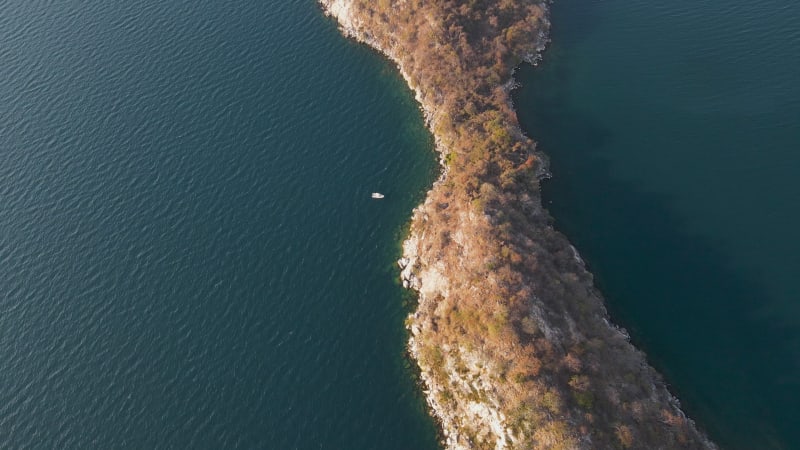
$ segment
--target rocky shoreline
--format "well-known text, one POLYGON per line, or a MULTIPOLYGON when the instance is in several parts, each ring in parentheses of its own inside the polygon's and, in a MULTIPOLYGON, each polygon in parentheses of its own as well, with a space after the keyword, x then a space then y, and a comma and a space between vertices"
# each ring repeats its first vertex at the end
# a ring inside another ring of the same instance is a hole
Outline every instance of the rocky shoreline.
MULTIPOLYGON (((408 237, 403 244, 403 257, 398 261, 403 286, 419 292, 418 309, 408 318, 409 352, 419 366, 427 403, 441 425, 446 449, 495 448, 639 448, 716 448, 685 415, 643 355, 630 344, 626 333, 609 322, 603 302, 576 250, 552 226, 539 198, 538 181, 547 174, 546 158, 535 150, 534 144, 521 134, 514 117, 505 117, 495 134, 506 133, 503 142, 521 142, 525 149, 504 158, 513 159, 514 180, 524 168, 531 173, 526 179, 533 189, 509 194, 498 186, 504 172, 489 178, 467 197, 451 179, 451 172, 462 173, 469 164, 454 165, 452 160, 459 142, 451 130, 453 108, 442 107, 448 85, 446 80, 428 85, 415 67, 407 67, 410 50, 401 25, 377 9, 368 9, 356 0, 320 0, 327 14, 337 20, 344 35, 375 48, 393 61, 413 91, 435 140, 442 171, 423 204, 415 208, 408 237), (514 211, 522 211, 524 227, 505 224, 514 211), (496 228, 515 231, 498 237, 496 228)), ((520 60, 535 64, 546 44, 549 26, 546 3, 529 3, 526 10, 534 13, 520 60)), ((434 36, 447 36, 447 19, 422 10, 410 0, 384 2, 395 12, 423 15, 434 36)), ((498 84, 497 109, 509 104, 507 93, 513 82, 510 71, 498 84)), ((449 41, 444 38, 419 51, 417 61, 428 53, 438 55, 449 41)))

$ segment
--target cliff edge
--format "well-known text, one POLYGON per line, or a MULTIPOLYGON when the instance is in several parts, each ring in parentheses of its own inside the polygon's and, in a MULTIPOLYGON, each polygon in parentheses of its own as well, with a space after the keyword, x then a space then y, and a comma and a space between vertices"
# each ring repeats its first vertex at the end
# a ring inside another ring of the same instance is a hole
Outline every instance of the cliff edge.
POLYGON ((702 449, 717 448, 687 418, 654 369, 630 343, 626 333, 610 323, 601 298, 576 250, 552 226, 552 220, 541 204, 539 182, 547 173, 547 163, 532 141, 521 132, 509 96, 513 69, 522 62, 534 63, 545 46, 549 28, 546 2, 531 0, 320 0, 328 15, 335 17, 346 35, 378 49, 396 63, 424 111, 426 123, 434 135, 443 171, 422 205, 415 209, 400 265, 404 285, 419 292, 418 308, 406 321, 410 331, 409 350, 419 365, 428 403, 440 423, 448 449, 702 449))

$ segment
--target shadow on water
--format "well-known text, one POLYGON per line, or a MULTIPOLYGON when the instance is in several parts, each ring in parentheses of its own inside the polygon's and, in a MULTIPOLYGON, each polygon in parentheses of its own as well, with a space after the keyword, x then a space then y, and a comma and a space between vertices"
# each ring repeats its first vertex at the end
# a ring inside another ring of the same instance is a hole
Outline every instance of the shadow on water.
POLYGON ((638 186, 616 179, 604 154, 614 143, 613 133, 576 109, 565 99, 569 71, 559 56, 548 53, 544 67, 522 66, 516 76, 521 85, 513 94, 521 126, 550 158, 553 178, 543 184, 544 201, 554 218, 556 228, 565 233, 581 253, 595 276, 595 283, 604 294, 612 320, 629 330, 635 345, 647 353, 648 359, 664 376, 672 392, 681 399, 684 410, 723 448, 738 449, 765 448, 800 448, 800 440, 792 430, 800 418, 800 407, 791 399, 800 389, 796 373, 800 373, 791 343, 794 330, 769 321, 758 313, 759 307, 770 302, 762 282, 732 268, 728 256, 713 243, 690 233, 681 218, 672 210, 667 196, 642 191, 638 186))

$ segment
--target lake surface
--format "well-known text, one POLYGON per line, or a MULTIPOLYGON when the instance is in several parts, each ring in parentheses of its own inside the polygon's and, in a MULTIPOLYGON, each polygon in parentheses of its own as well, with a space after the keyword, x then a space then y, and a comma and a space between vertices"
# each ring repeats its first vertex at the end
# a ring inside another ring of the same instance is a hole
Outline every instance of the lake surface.
POLYGON ((313 1, 240 1, 51 2, 0 0, 0 448, 121 448, 436 449, 436 432, 404 356, 406 310, 394 263, 405 224, 436 172, 431 140, 413 98, 394 68, 368 49, 343 39, 313 1), (373 190, 387 195, 380 203, 369 198, 373 190))
MULTIPOLYGON (((394 264, 405 224, 436 172, 430 139, 411 95, 394 69, 374 52, 345 40, 312 1, 219 3, 206 1, 49 3, 0 0, 0 401, 0 448, 252 448, 437 449, 436 432, 404 356, 406 307, 394 264), (373 190, 387 194, 382 202, 368 198, 373 190)), ((539 69, 522 68, 516 101, 523 126, 552 158, 553 179, 545 183, 545 199, 560 229, 576 244, 594 272, 615 320, 626 327, 683 402, 685 410, 726 449, 800 448, 794 428, 800 421, 800 236, 800 83, 800 5, 786 0, 677 2, 656 5, 643 0, 560 0, 553 5, 554 40, 539 69)))
POLYGON ((685 410, 725 449, 800 449, 800 306, 800 105, 800 3, 787 0, 748 1, 732 0, 654 2, 643 0, 559 0, 554 3, 552 44, 539 68, 522 68, 515 100, 523 127, 551 157, 553 179, 544 183, 545 200, 557 223, 584 256, 605 296, 614 320, 627 328, 682 401, 685 410))

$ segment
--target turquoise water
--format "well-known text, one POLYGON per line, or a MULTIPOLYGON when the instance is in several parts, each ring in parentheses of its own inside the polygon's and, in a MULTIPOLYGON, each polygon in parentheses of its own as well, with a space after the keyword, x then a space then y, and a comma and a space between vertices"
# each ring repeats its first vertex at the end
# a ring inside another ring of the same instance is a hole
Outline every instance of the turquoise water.
POLYGON ((614 320, 626 327, 681 400, 685 409, 719 443, 729 449, 800 448, 796 427, 800 422, 800 235, 800 65, 800 3, 787 0, 748 1, 734 0, 652 2, 643 0, 561 0, 554 3, 552 44, 539 68, 524 67, 517 76, 524 86, 515 93, 522 125, 551 157, 553 178, 545 183, 545 201, 557 222, 584 256, 605 296, 614 320))
POLYGON ((436 173, 430 139, 413 99, 393 67, 368 49, 346 41, 312 1, 37 2, 0 0, 0 448, 128 448, 421 449, 437 447, 435 429, 403 357, 405 309, 394 263, 403 226, 436 173), (380 203, 368 198, 374 190, 387 195, 380 203))

